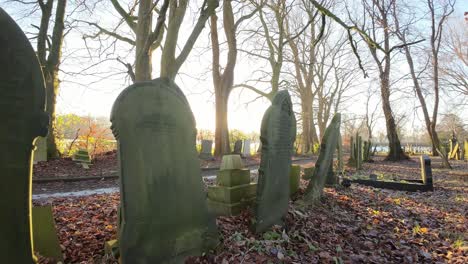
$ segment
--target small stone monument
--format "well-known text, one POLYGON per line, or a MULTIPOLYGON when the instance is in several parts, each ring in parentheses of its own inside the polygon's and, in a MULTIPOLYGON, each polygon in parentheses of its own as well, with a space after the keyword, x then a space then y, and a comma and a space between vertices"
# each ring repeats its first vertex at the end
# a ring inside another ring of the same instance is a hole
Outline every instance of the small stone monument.
POLYGON ((433 180, 432 175, 431 162, 430 158, 426 155, 422 155, 420 156, 421 168, 421 176, 423 184, 430 186, 430 190, 432 191, 433 187, 433 180))
POLYGON ((168 78, 159 78, 151 81, 135 83, 124 90, 115 101, 111 114, 112 130, 118 142, 121 206, 119 236, 121 263, 182 263, 187 255, 200 255, 217 244, 217 238, 215 220, 208 211, 196 149, 196 135, 195 120, 185 96, 176 84, 168 78))
POLYGON ((240 155, 242 151, 242 142, 243 144, 242 140, 236 140, 234 145, 234 149, 233 154, 237 154, 240 155))
POLYGON ((304 168, 304 170, 303 177, 301 177, 305 180, 309 180, 311 179, 315 169, 315 167, 308 167, 304 168))
POLYGON ((208 204, 211 211, 217 215, 223 215, 230 216, 239 214, 243 209, 252 204, 252 203, 255 198, 257 184, 253 183, 250 183, 250 171, 243 166, 241 159, 239 155, 224 155, 220 169, 217 175, 217 186, 208 186, 208 204))
POLYGON ((38 206, 32 208, 32 223, 33 227, 34 249, 35 252, 39 252, 41 256, 52 258, 56 260, 63 260, 63 256, 60 244, 55 226, 55 222, 53 216, 52 205, 48 205, 46 206, 38 206))
POLYGON ((35 145, 36 147, 34 151, 34 164, 39 163, 37 162, 47 161, 47 145, 46 138, 44 137, 38 137, 35 142, 35 145))
POLYGON ((1 210, 0 225, 0 257, 2 263, 33 263, 31 212, 31 185, 32 181, 31 172, 31 165, 33 161, 32 153, 36 136, 47 136, 48 120, 47 115, 44 111, 45 107, 45 86, 40 66, 35 53, 29 41, 15 21, 0 7, 0 115, 2 122, 0 129, 0 142, 3 152, 0 156, 0 206, 1 210))
POLYGON ((245 139, 243 143, 242 156, 245 157, 250 157, 251 155, 251 141, 250 139, 246 139, 246 141, 245 139))
POLYGON ((202 140, 201 143, 201 150, 199 156, 201 159, 208 160, 213 158, 212 153, 212 149, 213 141, 211 140, 202 140))
POLYGON ((296 137, 296 121, 292 107, 291 99, 288 91, 284 90, 277 93, 272 104, 264 114, 261 127, 261 139, 262 147, 258 181, 254 228, 256 232, 262 232, 276 224, 282 224, 282 219, 286 214, 288 209, 290 188, 290 171, 292 162, 291 158, 293 154, 293 144, 296 137))
POLYGON ((299 189, 300 177, 300 173, 301 169, 300 165, 291 165, 290 176, 290 196, 294 195, 299 189))

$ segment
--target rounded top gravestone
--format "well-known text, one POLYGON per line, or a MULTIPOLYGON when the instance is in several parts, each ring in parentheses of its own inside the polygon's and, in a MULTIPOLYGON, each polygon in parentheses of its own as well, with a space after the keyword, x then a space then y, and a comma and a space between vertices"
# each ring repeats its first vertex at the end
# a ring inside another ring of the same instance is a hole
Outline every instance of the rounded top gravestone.
POLYGON ((35 53, 29 41, 18 25, 14 21, 4 10, 0 8, 0 117, 2 121, 0 128, 0 144, 3 150, 0 154, 0 205, 2 212, 0 219, 0 257, 4 263, 33 263, 33 258, 31 236, 31 169, 33 142, 37 136, 47 136, 48 118, 44 111, 45 101, 45 88, 42 73, 35 53))
POLYGON ((195 144, 196 136, 195 121, 188 103, 184 95, 174 82, 166 78, 160 78, 152 81, 136 83, 125 89, 119 96, 114 104, 111 115, 112 130, 118 141, 118 146, 121 194, 121 223, 119 233, 119 243, 123 263, 163 263, 182 262, 185 256, 201 254, 209 242, 215 242, 216 232, 215 220, 208 213, 199 164, 195 144))
POLYGON ((293 145, 296 135, 296 120, 292 108, 292 103, 288 91, 279 91, 275 97, 272 104, 265 113, 262 121, 261 130, 261 141, 262 147, 257 190, 255 232, 262 232, 273 225, 282 223, 282 217, 287 213, 289 200, 289 179, 293 150, 293 145))

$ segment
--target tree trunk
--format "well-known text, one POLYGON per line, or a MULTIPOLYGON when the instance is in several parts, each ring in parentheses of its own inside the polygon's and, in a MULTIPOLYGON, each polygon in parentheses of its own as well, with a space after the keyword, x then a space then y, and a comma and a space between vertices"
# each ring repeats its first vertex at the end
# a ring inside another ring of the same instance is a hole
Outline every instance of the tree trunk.
POLYGON ((232 153, 231 152, 229 139, 228 120, 228 101, 229 95, 217 94, 215 98, 216 102, 215 101, 216 107, 216 118, 215 141, 215 147, 214 156, 220 157, 223 155, 232 153))
POLYGON ((141 0, 138 9, 138 20, 136 32, 136 43, 135 66, 135 82, 146 81, 151 80, 152 66, 151 60, 152 58, 152 50, 147 43, 148 40, 151 33, 152 17, 152 5, 153 5, 151 0, 141 0))
MULTIPOLYGON (((405 46, 405 53, 412 78, 415 91, 420 102, 428 134, 430 137, 432 145, 432 150, 433 156, 439 156, 439 151, 441 154, 444 167, 451 168, 447 155, 442 151, 440 145, 440 141, 436 129, 435 123, 431 121, 427 107, 426 101, 424 96, 419 82, 415 71, 413 59, 408 46, 405 46)), ((406 38, 402 37, 402 41, 406 42, 406 38)))
POLYGON ((408 159, 408 156, 403 152, 399 138, 397 133, 397 129, 396 125, 391 108, 390 103, 390 97, 389 72, 383 72, 380 77, 381 83, 381 87, 382 105, 385 118, 386 121, 387 137, 389 141, 389 152, 386 158, 386 160, 396 161, 404 159, 408 159))
POLYGON ((64 20, 67 0, 62 0, 57 3, 55 19, 55 24, 53 29, 52 42, 50 48, 48 57, 45 66, 43 64, 46 87, 46 111, 50 118, 49 131, 47 138, 47 156, 50 158, 57 158, 60 154, 57 147, 55 133, 56 98, 58 93, 59 85, 58 75, 61 57, 61 52, 63 43, 64 27, 64 20))
POLYGON ((301 99, 301 103, 302 113, 301 111, 302 119, 302 148, 301 150, 302 154, 306 154, 310 152, 312 144, 311 139, 312 139, 311 132, 310 127, 311 129, 311 118, 312 120, 311 113, 312 103, 307 96, 302 96, 301 99))

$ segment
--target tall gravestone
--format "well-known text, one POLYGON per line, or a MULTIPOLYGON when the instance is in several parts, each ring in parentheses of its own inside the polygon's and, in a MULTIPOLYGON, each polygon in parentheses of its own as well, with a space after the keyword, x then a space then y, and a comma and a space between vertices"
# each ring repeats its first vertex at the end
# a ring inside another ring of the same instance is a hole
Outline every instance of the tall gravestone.
POLYGON ((175 83, 167 78, 160 78, 152 81, 137 83, 126 88, 115 101, 111 114, 112 130, 118 142, 118 147, 121 196, 121 220, 119 232, 119 244, 122 263, 182 263, 187 255, 198 255, 217 242, 215 219, 208 212, 195 144, 196 136, 195 121, 189 105, 184 95, 175 83))
POLYGON ((33 263, 33 252, 31 222, 31 171, 33 143, 37 136, 46 136, 47 132, 48 118, 44 111, 45 103, 45 88, 41 69, 34 51, 29 41, 20 28, 6 12, 0 8, 0 117, 2 121, 0 128, 0 144, 3 150, 0 154, 0 205, 1 214, 0 219, 0 258, 2 263, 33 263))
POLYGON ((292 108, 292 103, 288 91, 279 91, 275 97, 272 104, 264 114, 261 126, 261 142, 262 146, 257 191, 254 228, 256 232, 262 232, 273 225, 282 223, 283 216, 287 213, 289 198, 290 173, 293 151, 293 144, 296 137, 296 120, 292 108))

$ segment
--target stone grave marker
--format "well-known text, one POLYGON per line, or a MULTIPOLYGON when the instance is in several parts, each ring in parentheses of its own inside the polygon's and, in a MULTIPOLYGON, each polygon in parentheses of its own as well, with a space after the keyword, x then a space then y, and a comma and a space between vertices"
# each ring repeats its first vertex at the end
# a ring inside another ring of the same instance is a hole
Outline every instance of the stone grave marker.
POLYGON ((47 136, 48 120, 45 110, 45 86, 40 66, 35 53, 29 41, 21 29, 4 10, 0 7, 0 117, 2 121, 0 128, 0 144, 3 150, 0 154, 0 203, 1 212, 0 223, 0 257, 2 263, 33 263, 31 212, 31 165, 33 161, 32 153, 36 136, 47 136))
POLYGON ((46 138, 44 137, 38 137, 35 142, 35 145, 36 147, 34 151, 34 164, 36 164, 38 162, 47 161, 47 147, 46 138))
POLYGON ((299 189, 300 179, 300 175, 301 169, 300 165, 291 165, 290 176, 290 196, 294 195, 299 189))
POLYGON ((288 91, 284 90, 277 93, 272 104, 265 113, 262 120, 261 131, 261 141, 262 145, 261 156, 261 161, 259 171, 256 202, 254 228, 256 232, 262 232, 274 225, 278 224, 282 224, 282 219, 288 210, 289 196, 290 171, 292 162, 291 158, 293 154, 293 144, 296 137, 296 120, 293 112, 291 99, 288 91))
POLYGON ((315 167, 306 167, 305 169, 304 167, 304 172, 302 178, 305 180, 309 180, 311 179, 315 169, 315 167))
POLYGON ((56 229, 51 204, 46 206, 38 206, 32 208, 32 218, 34 245, 34 250, 40 253, 40 255, 45 257, 52 258, 56 260, 63 260, 62 252, 56 229))
POLYGON ((242 154, 243 157, 250 157, 251 155, 251 140, 249 139, 247 139, 243 141, 243 145, 242 154))
POLYGON ((212 153, 212 149, 213 141, 211 140, 202 140, 201 145, 201 150, 199 156, 202 159, 208 160, 213 158, 212 153))
POLYGON ((234 149, 233 154, 238 154, 240 155, 242 151, 242 142, 243 144, 242 140, 236 140, 234 145, 234 149))
POLYGON ((220 169, 217 174, 217 186, 208 186, 208 204, 211 211, 217 215, 225 215, 230 216, 239 214, 243 209, 252 204, 252 201, 255 199, 257 184, 250 182, 250 171, 243 166, 241 159, 239 155, 224 155, 220 169))
POLYGON ((217 244, 217 232, 214 218, 208 211, 196 149, 196 135, 195 120, 185 96, 176 84, 168 78, 160 78, 153 80, 134 84, 125 89, 116 99, 111 114, 112 130, 118 142, 121 204, 119 238, 120 255, 122 263, 183 263, 186 256, 201 254, 217 244))
POLYGON ((422 155, 420 156, 421 168, 421 173, 422 183, 431 187, 432 189, 433 184, 432 171, 431 166, 431 162, 430 158, 426 155, 422 155))
POLYGON ((328 177, 330 176, 329 172, 332 168, 333 159, 333 155, 337 147, 339 140, 340 132, 341 114, 337 113, 333 118, 330 124, 326 129, 321 143, 319 155, 312 175, 307 187, 306 192, 304 196, 304 200, 308 203, 312 203, 318 200, 322 195, 324 187, 328 177))

